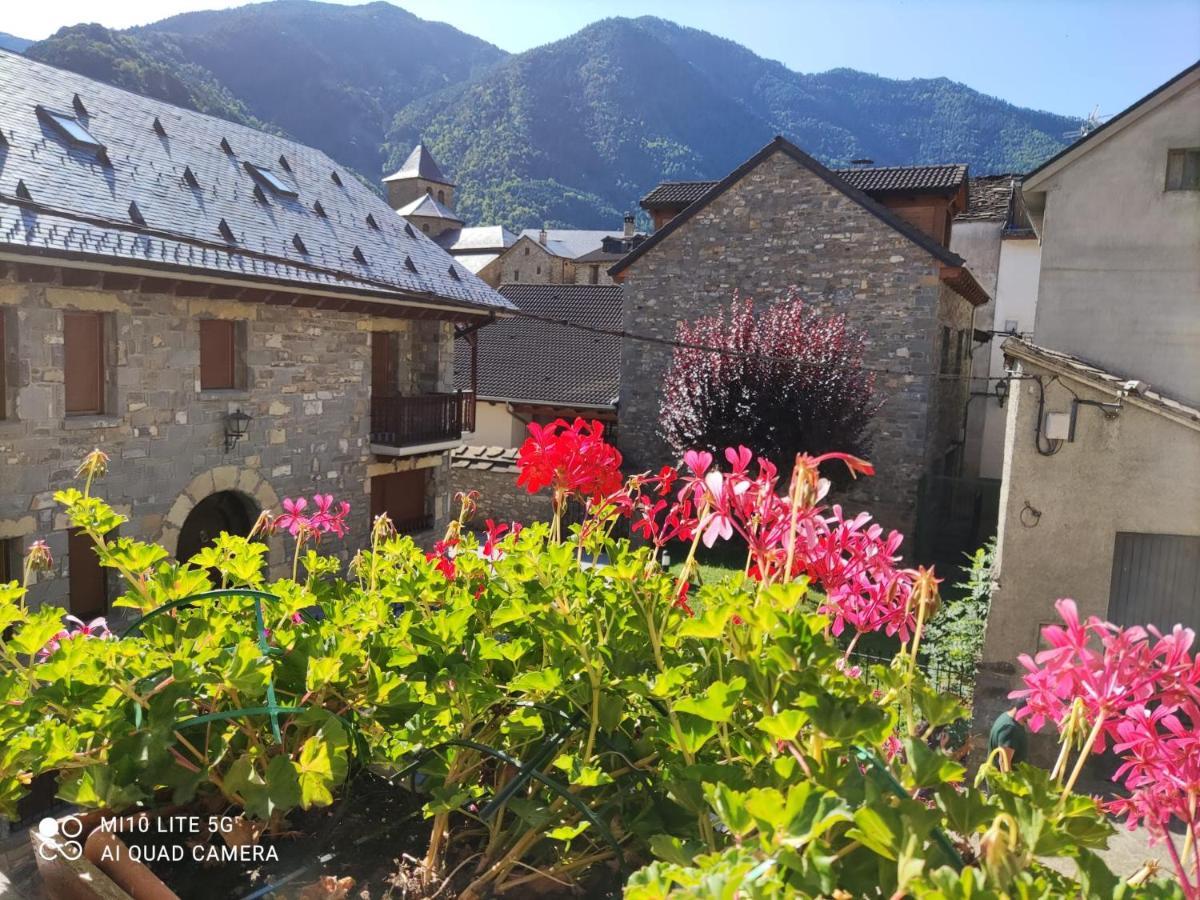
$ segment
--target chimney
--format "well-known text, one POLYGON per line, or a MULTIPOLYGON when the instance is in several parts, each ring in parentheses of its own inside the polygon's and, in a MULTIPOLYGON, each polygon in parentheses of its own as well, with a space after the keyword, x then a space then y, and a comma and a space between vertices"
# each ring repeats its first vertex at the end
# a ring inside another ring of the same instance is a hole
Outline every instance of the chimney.
POLYGON ((544 226, 540 230, 538 236, 538 240, 540 245, 545 246, 547 242, 547 232, 544 226))
POLYGON ((624 218, 624 237, 629 238, 635 234, 635 216, 631 213, 627 213, 624 218))

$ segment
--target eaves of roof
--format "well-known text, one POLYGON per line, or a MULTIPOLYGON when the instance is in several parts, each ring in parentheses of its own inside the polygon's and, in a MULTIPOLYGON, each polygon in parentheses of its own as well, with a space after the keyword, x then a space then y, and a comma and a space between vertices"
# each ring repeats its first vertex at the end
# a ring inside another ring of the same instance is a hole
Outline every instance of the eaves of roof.
POLYGON ((773 140, 710 189, 608 270, 614 278, 688 222, 695 215, 776 152, 783 152, 831 186, 840 191, 872 214, 919 246, 944 265, 954 268, 964 267, 965 263, 963 259, 940 244, 915 226, 910 224, 827 168, 782 136, 776 136, 773 140))
POLYGON ((1191 81, 1200 80, 1191 76, 1200 76, 1200 61, 1197 61, 1077 141, 1062 150, 1025 175, 1021 189, 1036 192, 1038 183, 1060 167, 1058 163, 1064 163, 1090 149, 1124 127, 1148 104, 1157 99, 1166 100, 1178 90, 1186 88, 1191 81))

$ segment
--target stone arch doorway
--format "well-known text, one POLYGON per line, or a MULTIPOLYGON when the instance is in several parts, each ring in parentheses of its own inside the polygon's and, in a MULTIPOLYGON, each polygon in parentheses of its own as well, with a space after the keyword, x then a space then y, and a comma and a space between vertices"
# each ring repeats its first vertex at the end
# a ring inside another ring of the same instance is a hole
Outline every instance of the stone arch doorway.
POLYGON ((253 499, 236 491, 226 490, 211 494, 200 501, 190 510, 179 531, 176 558, 181 561, 190 559, 195 553, 208 546, 223 532, 244 536, 248 535, 256 520, 260 511, 253 499))

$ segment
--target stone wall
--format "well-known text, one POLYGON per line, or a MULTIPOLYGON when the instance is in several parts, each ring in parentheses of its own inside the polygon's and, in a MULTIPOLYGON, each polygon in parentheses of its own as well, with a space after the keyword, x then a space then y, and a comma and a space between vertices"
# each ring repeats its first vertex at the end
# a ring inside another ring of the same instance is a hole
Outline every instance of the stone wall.
MULTIPOLYGON (((453 338, 450 323, 375 318, 362 314, 178 297, 174 295, 116 292, 8 282, 0 284, 0 308, 18 364, 7 419, 0 421, 0 540, 15 539, 7 548, 16 555, 33 539, 46 538, 56 559, 55 572, 40 577, 30 601, 66 604, 69 565, 65 519, 52 499, 55 491, 75 485, 75 466, 95 446, 110 455, 109 473, 96 485, 99 493, 130 519, 120 533, 161 543, 173 553, 184 520, 195 505, 213 492, 235 490, 251 510, 277 508, 282 497, 323 492, 351 502, 350 535, 328 547, 346 557, 366 540, 370 530, 369 431, 370 331, 384 328, 402 333, 400 370, 408 390, 448 390, 452 382, 453 338), (102 311, 109 340, 111 402, 104 416, 65 416, 63 313, 72 310, 102 311), (200 391, 198 319, 207 317, 237 320, 242 331, 244 390, 200 391), (238 408, 252 416, 246 437, 227 452, 224 445, 225 416, 238 408)), ((448 458, 443 454, 423 463, 434 468, 437 519, 443 525, 447 511, 448 458)), ((283 559, 283 540, 274 539, 271 560, 278 573, 283 559)))
POLYGON ((481 446, 466 446, 453 452, 450 473, 451 494, 475 491, 479 492, 477 512, 469 527, 480 530, 486 520, 528 523, 536 521, 549 521, 552 514, 551 498, 547 490, 533 496, 517 485, 516 448, 481 446))
MULTIPOLYGON (((844 313, 852 326, 867 333, 866 364, 896 372, 878 374, 876 384, 885 401, 873 424, 876 477, 860 480, 840 499, 873 512, 885 526, 912 530, 920 474, 944 455, 951 414, 934 409, 939 401, 952 402, 962 414, 957 398, 967 382, 953 390, 935 389, 940 322, 969 323, 971 306, 955 294, 947 295, 938 277, 938 263, 923 249, 780 151, 763 161, 637 261, 625 273, 625 328, 665 338, 674 338, 678 320, 709 314, 728 302, 735 290, 765 302, 784 296, 790 287, 823 313, 844 313)), ((672 356, 669 348, 625 341, 621 352, 620 446, 631 469, 652 469, 673 457, 657 431, 663 378, 672 356)))
POLYGON ((490 266, 498 269, 498 284, 515 283, 550 284, 573 283, 575 273, 564 259, 551 253, 538 242, 527 237, 522 237, 510 247, 490 266))

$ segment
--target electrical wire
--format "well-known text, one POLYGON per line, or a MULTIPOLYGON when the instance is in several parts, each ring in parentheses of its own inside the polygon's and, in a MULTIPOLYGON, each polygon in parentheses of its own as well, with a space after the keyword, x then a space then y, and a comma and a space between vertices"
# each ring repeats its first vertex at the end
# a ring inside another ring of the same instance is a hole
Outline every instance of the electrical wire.
MULTIPOLYGON (((0 202, 87 224, 183 243, 201 248, 254 258, 333 278, 339 281, 370 285, 392 292, 427 297, 438 296, 428 292, 413 291, 395 283, 365 275, 354 275, 341 270, 268 252, 218 242, 171 230, 141 225, 103 216, 82 213, 6 194, 0 193, 0 202)), ((541 315, 518 309, 503 311, 515 317, 618 338, 622 340, 711 353, 732 357, 784 363, 801 368, 822 369, 824 364, 747 351, 739 351, 665 338, 623 329, 610 329, 558 317, 541 315)), ((910 370, 864 365, 857 370, 880 374, 949 381, 990 381, 1003 379, 987 376, 966 376, 948 373, 917 373, 910 370)))

